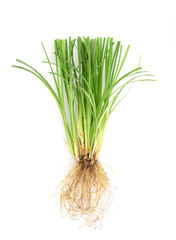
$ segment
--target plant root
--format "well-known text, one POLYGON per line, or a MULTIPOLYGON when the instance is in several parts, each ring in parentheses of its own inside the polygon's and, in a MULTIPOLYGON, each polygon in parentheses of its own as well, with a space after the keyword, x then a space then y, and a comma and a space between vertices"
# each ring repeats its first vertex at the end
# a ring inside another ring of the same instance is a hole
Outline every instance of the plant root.
POLYGON ((84 157, 79 160, 67 174, 63 180, 60 185, 60 195, 58 200, 60 203, 61 211, 65 213, 68 216, 75 219, 84 218, 85 222, 85 225, 96 227, 97 223, 101 223, 101 219, 103 218, 105 210, 108 206, 110 202, 111 197, 111 188, 110 181, 108 178, 106 173, 101 164, 98 160, 93 159, 92 161, 84 157))

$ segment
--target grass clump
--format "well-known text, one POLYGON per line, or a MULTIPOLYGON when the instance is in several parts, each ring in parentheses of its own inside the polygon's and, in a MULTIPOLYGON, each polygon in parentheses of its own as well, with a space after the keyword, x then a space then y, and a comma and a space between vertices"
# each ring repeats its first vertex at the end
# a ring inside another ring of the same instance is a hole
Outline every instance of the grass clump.
POLYGON ((139 66, 122 75, 121 72, 130 48, 129 44, 123 53, 121 41, 114 42, 113 38, 104 38, 100 37, 93 39, 89 37, 79 37, 73 40, 71 37, 68 39, 58 39, 54 41, 55 51, 54 50, 55 61, 51 63, 44 46, 42 42, 42 44, 46 57, 45 63, 48 63, 55 85, 55 89, 53 89, 47 80, 38 71, 28 64, 20 60, 16 60, 23 65, 21 66, 14 65, 13 67, 19 68, 27 71, 31 73, 41 80, 49 90, 56 101, 62 115, 67 139, 66 142, 71 153, 76 161, 74 167, 70 170, 61 184, 60 195, 60 201, 61 209, 65 210, 71 217, 75 218, 84 217, 88 223, 95 223, 103 216, 104 210, 108 204, 110 193, 110 181, 99 161, 99 155, 102 145, 105 131, 109 117, 118 105, 126 95, 122 95, 124 88, 135 82, 144 81, 153 81, 150 74, 139 66))

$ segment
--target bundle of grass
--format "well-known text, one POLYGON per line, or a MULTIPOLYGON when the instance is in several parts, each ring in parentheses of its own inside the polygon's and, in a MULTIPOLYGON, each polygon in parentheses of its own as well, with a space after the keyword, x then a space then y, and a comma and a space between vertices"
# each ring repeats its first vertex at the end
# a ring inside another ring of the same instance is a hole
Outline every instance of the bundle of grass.
POLYGON ((17 60, 23 66, 13 66, 27 71, 33 74, 43 82, 52 94, 56 101, 62 116, 66 134, 68 147, 72 155, 76 161, 74 167, 70 170, 61 184, 59 197, 61 208, 67 212, 71 217, 76 218, 82 217, 86 218, 88 224, 92 223, 94 224, 103 216, 104 210, 109 202, 111 192, 110 181, 99 160, 99 156, 107 123, 110 115, 126 95, 121 96, 122 90, 127 86, 135 82, 142 81, 153 81, 150 74, 139 66, 123 75, 120 75, 128 53, 130 46, 128 45, 123 55, 121 41, 116 42, 111 38, 101 38, 91 39, 88 37, 79 37, 75 39, 64 40, 58 39, 54 41, 55 51, 55 63, 50 61, 43 44, 42 44, 46 57, 45 63, 48 63, 55 83, 55 91, 51 86, 47 80, 35 69, 23 61, 17 60))

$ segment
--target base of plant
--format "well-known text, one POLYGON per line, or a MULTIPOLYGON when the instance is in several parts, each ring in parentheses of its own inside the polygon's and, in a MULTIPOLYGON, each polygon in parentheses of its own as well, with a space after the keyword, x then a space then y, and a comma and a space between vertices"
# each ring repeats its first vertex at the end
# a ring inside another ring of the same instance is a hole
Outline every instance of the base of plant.
POLYGON ((59 200, 62 212, 63 212, 68 216, 75 219, 83 218, 86 220, 84 224, 91 226, 95 226, 103 218, 105 210, 110 203, 111 189, 111 185, 106 173, 99 161, 94 159, 92 160, 85 157, 76 162, 72 169, 69 171, 60 185, 60 193, 59 200))

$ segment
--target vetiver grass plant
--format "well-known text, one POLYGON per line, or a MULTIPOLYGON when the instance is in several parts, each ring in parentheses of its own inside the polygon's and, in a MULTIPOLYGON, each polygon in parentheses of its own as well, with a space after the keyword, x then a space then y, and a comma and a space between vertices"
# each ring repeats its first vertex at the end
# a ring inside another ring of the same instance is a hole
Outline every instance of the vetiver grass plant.
POLYGON ((133 83, 141 81, 153 81, 150 74, 142 69, 140 65, 124 74, 121 73, 123 67, 130 48, 129 44, 122 54, 122 45, 120 41, 115 42, 112 38, 105 38, 99 37, 95 39, 90 39, 90 37, 80 37, 73 39, 58 39, 54 41, 55 51, 54 50, 55 61, 51 62, 42 42, 42 44, 46 59, 45 63, 48 63, 50 74, 52 74, 55 85, 55 89, 53 89, 45 77, 29 64, 17 59, 21 66, 12 66, 29 72, 42 81, 51 93, 56 101, 62 116, 67 139, 66 143, 75 161, 74 167, 70 170, 61 184, 59 200, 62 209, 74 218, 84 217, 89 225, 91 223, 95 224, 103 215, 104 210, 108 203, 109 197, 111 193, 110 182, 99 160, 99 155, 102 145, 105 131, 109 118, 111 114, 126 95, 122 93, 126 86, 130 86, 133 83))

